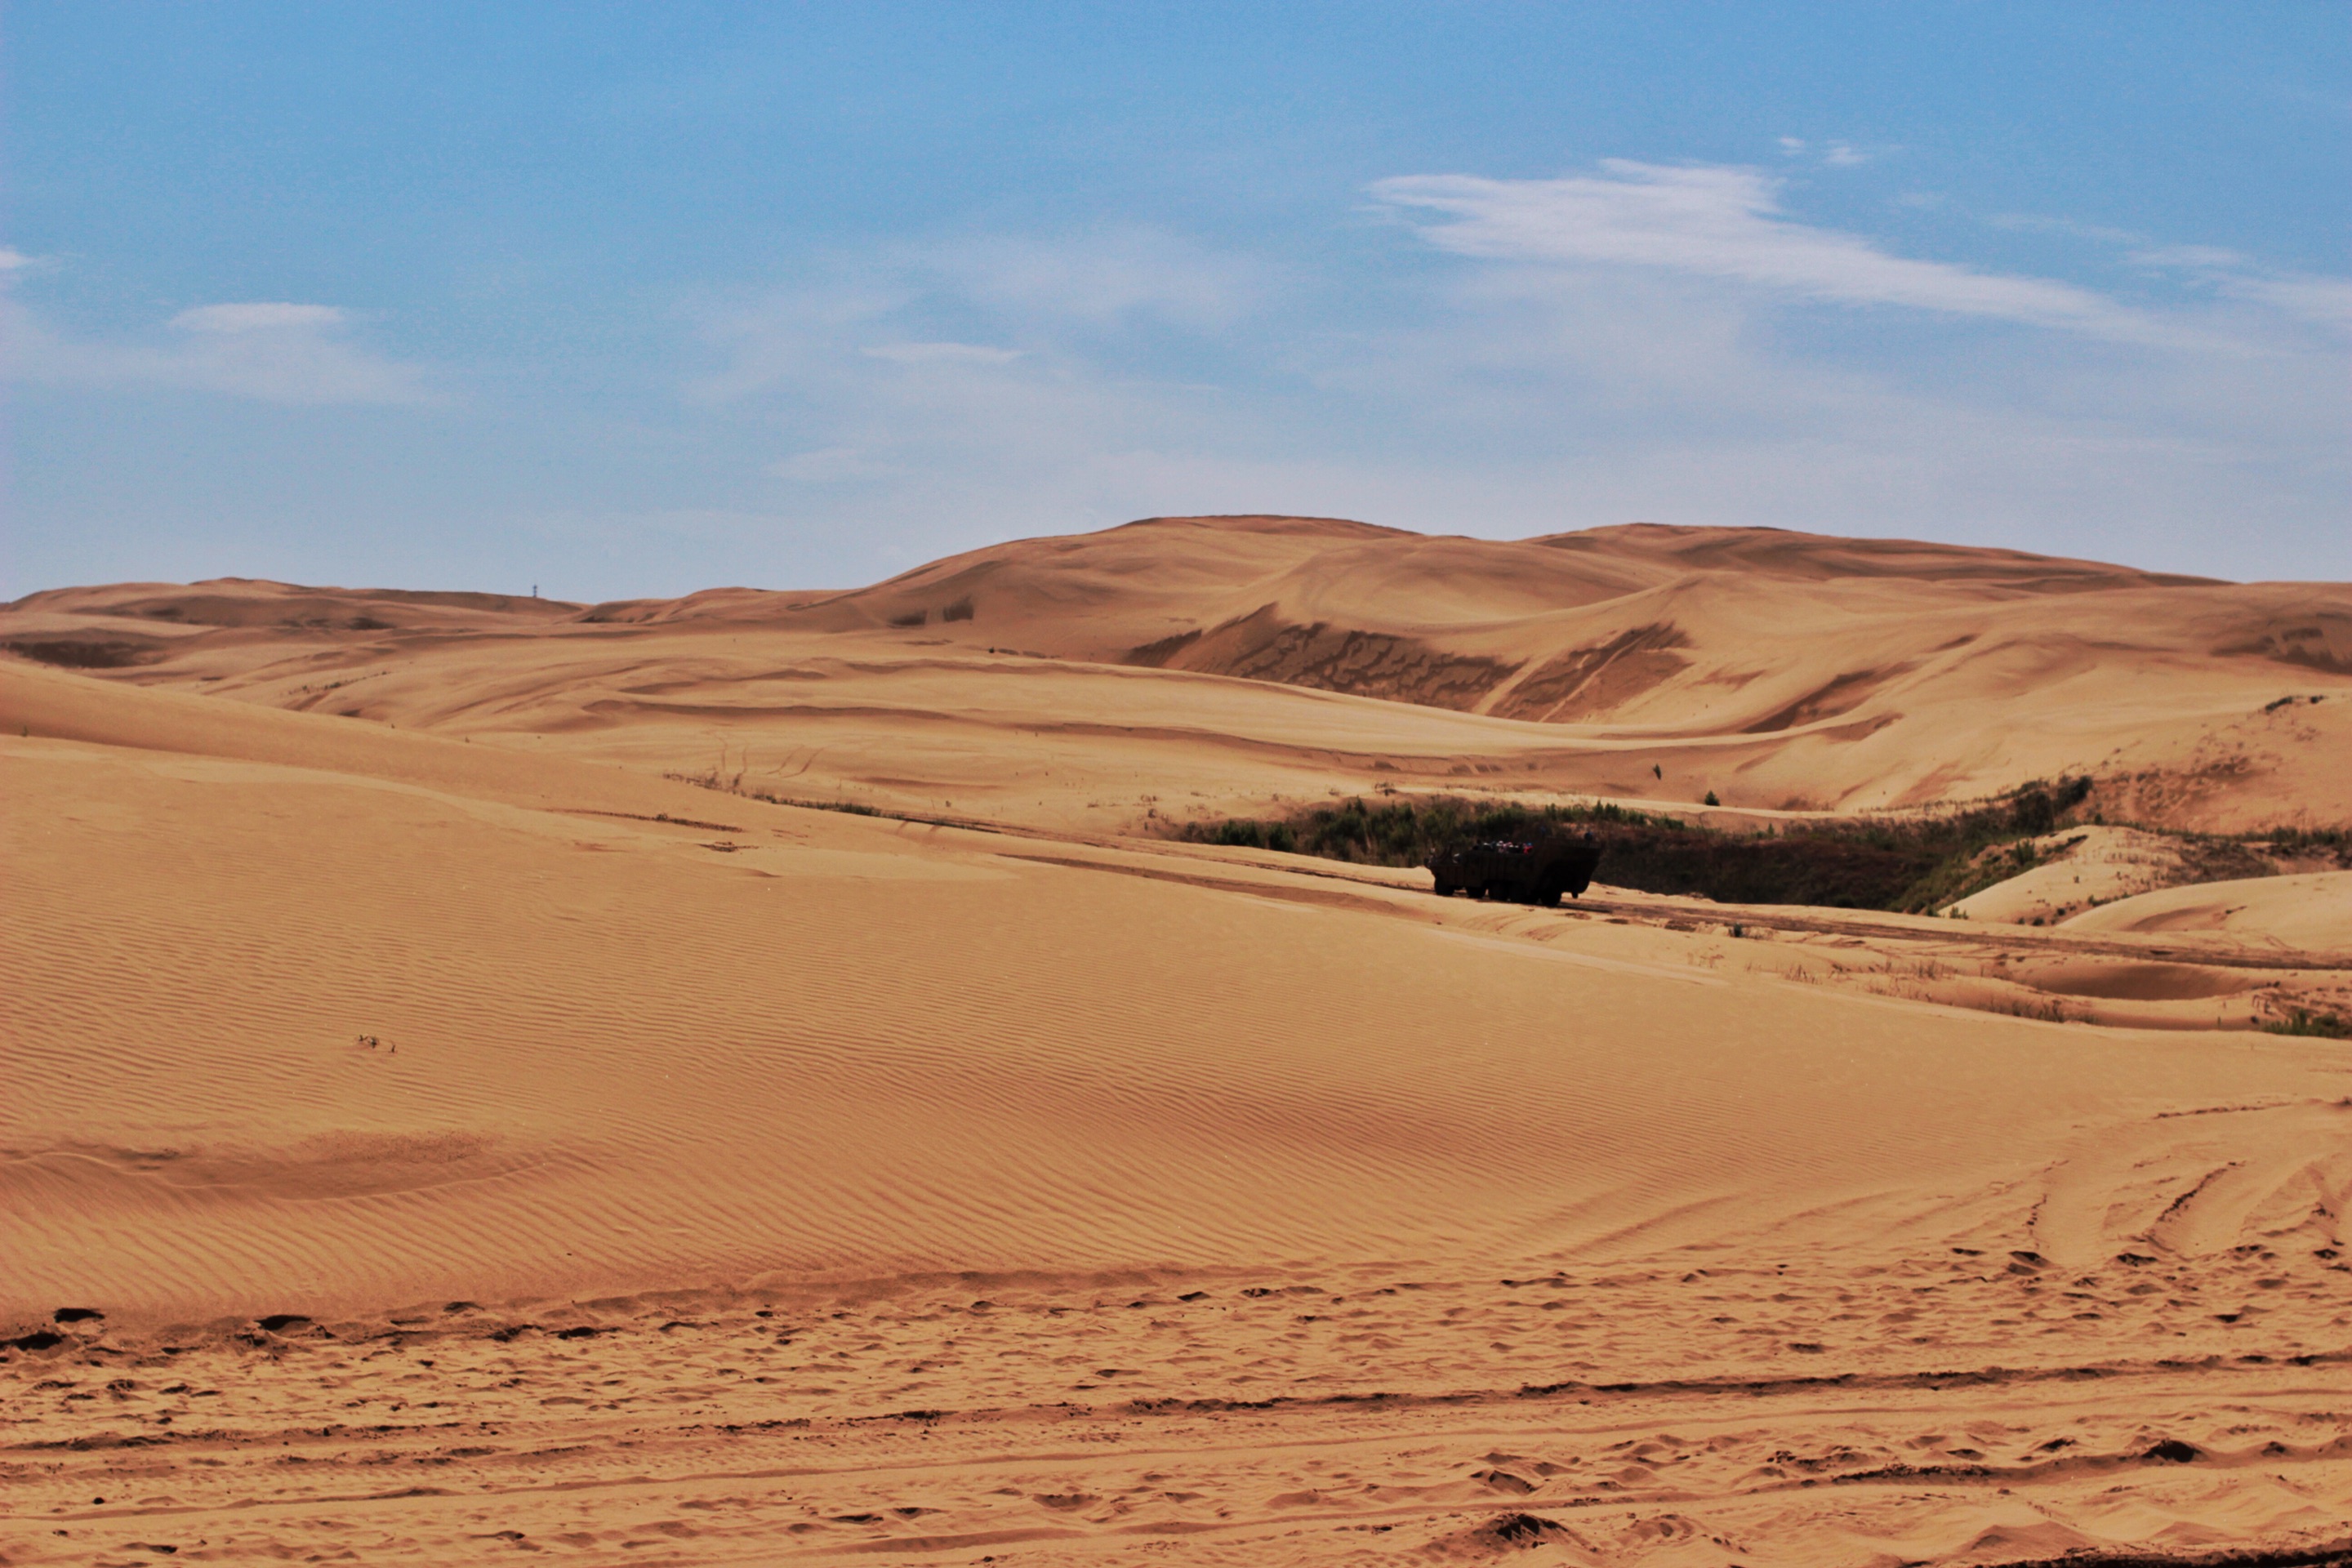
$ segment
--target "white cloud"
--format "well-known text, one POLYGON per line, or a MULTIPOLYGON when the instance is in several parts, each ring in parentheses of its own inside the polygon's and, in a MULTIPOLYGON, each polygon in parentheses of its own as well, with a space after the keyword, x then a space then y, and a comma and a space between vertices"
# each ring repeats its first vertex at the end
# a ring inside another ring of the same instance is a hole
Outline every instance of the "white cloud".
POLYGON ((801 452, 770 466, 768 472, 776 477, 802 482, 835 484, 873 479, 882 476, 888 470, 856 447, 832 447, 801 452))
POLYGON ((1023 357, 1020 351, 992 346, 949 342, 900 342, 865 348, 862 352, 868 357, 906 364, 958 363, 1003 364, 1023 357))
POLYGON ((2158 243, 2147 235, 2115 227, 2032 215, 2002 214, 1983 220, 2002 228, 2056 233, 2123 247, 2125 262, 2147 270, 2184 274, 2227 299, 2263 307, 2275 315, 2270 321, 2239 322, 2249 342, 2258 335, 2277 339, 2276 328, 2310 325, 2352 331, 2352 279, 2276 270, 2238 249, 2210 245, 2158 243))
POLYGON ((1194 331, 1228 325, 1263 301, 1268 288, 1264 268, 1250 258, 1215 250, 1158 230, 1129 227, 1106 232, 1037 238, 992 237, 909 255, 910 271, 932 278, 979 304, 1033 316, 1072 319, 1102 325, 1147 315, 1194 331))
POLYGON ((2148 236, 2131 231, 2064 218, 2028 214, 1997 214, 1983 217, 1981 221, 1997 227, 2030 232, 2051 232, 2116 244, 2142 245, 2148 243, 2148 236))
MULTIPOLYGON (((1819 160, 1824 165, 1842 168, 1857 166, 1872 161, 1872 155, 1842 140, 1822 143, 1819 160)), ((1777 138, 1777 143, 1784 157, 1801 157, 1808 153, 1813 144, 1803 139, 1786 135, 1777 138)))
POLYGON ((846 368, 852 360, 878 361, 908 372, 898 395, 937 393, 948 381, 1021 366, 1023 377, 1046 380, 1115 343, 1134 342, 1144 326, 1213 339, 1265 301, 1267 273, 1257 262, 1151 229, 1128 227, 1103 232, 1046 237, 979 236, 841 259, 833 277, 706 312, 698 334, 723 356, 722 367, 694 381, 688 393, 698 401, 726 403, 772 391, 860 380, 846 368))
POLYGON ((239 332, 337 328, 344 323, 347 314, 339 308, 322 305, 272 302, 215 304, 185 310, 171 320, 171 326, 184 331, 209 332, 239 332))
MULTIPOLYGON (((2192 269, 2235 268, 2250 265, 2250 259, 2239 251, 2219 247, 2181 245, 2139 248, 2129 253, 2126 259, 2137 265, 2160 268, 2189 268, 2192 269)), ((2083 233, 2091 237, 2119 239, 2128 242, 2139 237, 2125 235, 2116 230, 2075 228, 2073 232, 2083 233)))
POLYGON ((10 247, 0 247, 0 275, 28 268, 36 265, 35 259, 10 247))
POLYGON ((686 391, 693 401, 721 405, 774 387, 796 385, 835 374, 844 356, 884 333, 887 324, 918 302, 920 295, 909 288, 873 281, 877 267, 855 268, 858 280, 810 288, 778 289, 763 297, 705 311, 697 334, 723 358, 723 366, 691 382, 686 391))
MULTIPOLYGON (((777 530, 825 531, 921 557, 1007 537, 1171 511, 1294 510, 1494 536, 1646 518, 1970 540, 2237 574, 2314 575, 2290 545, 2200 544, 2222 518, 2241 534, 2323 515, 2343 494, 2341 365, 2275 307, 2201 290, 2177 309, 2129 308, 2085 288, 1893 258, 1864 238, 1798 224, 1759 175, 1612 166, 1585 182, 1391 183, 1459 203, 1425 232, 1474 264, 1400 281, 1374 304, 1292 276, 1280 297, 1243 298, 1280 331, 1202 331, 1173 360, 1140 350, 1130 319, 1174 320, 1159 303, 1073 305, 1016 268, 957 264, 946 254, 1031 258, 1064 243, 1016 237, 843 259, 834 277, 707 314, 701 331, 716 368, 694 391, 745 431, 745 469, 769 485, 777 530), (1927 317, 1899 334, 1811 333, 1773 309, 1790 299, 1915 306, 1927 317), (1963 330, 1986 317, 2064 330, 1992 335, 1963 330)), ((1259 280, 1274 275, 1244 260, 1224 270, 1259 280)))
MULTIPOLYGON (((1204 493, 1171 474, 1234 471, 1234 446, 1265 447, 1270 437, 1187 381, 1138 375, 1097 321, 1042 305, 1028 312, 950 288, 936 273, 877 284, 873 265, 837 285, 790 289, 706 320, 701 333, 723 366, 689 393, 781 437, 760 468, 791 486, 777 505, 821 507, 829 524, 939 552, 972 542, 971 529, 987 536, 1127 520, 1129 504, 1204 493), (1018 346, 917 335, 908 329, 939 314, 983 316, 1018 346)), ((1245 487, 1218 485, 1214 500, 1240 506, 1245 487)), ((1025 248, 1008 241, 1000 255, 1025 248)))
POLYGON ((1465 175, 1407 176, 1376 182, 1373 194, 1396 206, 1442 214, 1450 221, 1423 223, 1421 231, 1432 242, 1460 254, 1493 259, 1645 268, 1727 279, 1810 300, 1853 305, 1893 306, 2051 327, 2129 342, 2179 337, 2180 332, 2090 290, 2055 280, 1982 272, 1955 264, 1894 257, 1863 237, 1799 223, 1785 216, 1778 198, 1780 181, 1748 169, 1721 166, 1666 167, 1609 159, 1601 174, 1546 180, 1500 180, 1465 175))
POLYGON ((222 303, 192 308, 170 319, 176 339, 98 338, 65 332, 14 297, 0 297, 0 332, 8 342, 11 376, 28 382, 90 387, 157 387, 225 395, 288 405, 416 404, 434 400, 422 368, 382 356, 348 336, 349 313, 332 306, 278 302, 222 303))
POLYGON ((2352 331, 2352 279, 2296 274, 2242 275, 2222 280, 2222 291, 2235 297, 2253 300, 2314 323, 2352 331))
POLYGON ((2352 279, 2266 269, 2241 252, 2222 247, 2182 245, 2144 248, 2132 252, 2127 259, 2145 267, 2188 271, 2199 277, 2227 297, 2259 304, 2302 321, 2340 330, 2352 330, 2352 279))

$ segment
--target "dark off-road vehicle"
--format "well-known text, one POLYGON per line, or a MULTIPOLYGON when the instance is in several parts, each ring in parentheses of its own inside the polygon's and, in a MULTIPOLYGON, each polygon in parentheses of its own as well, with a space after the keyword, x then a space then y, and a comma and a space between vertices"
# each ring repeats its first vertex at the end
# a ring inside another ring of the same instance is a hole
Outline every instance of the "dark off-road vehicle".
POLYGON ((1433 877, 1436 893, 1443 898, 1461 889, 1473 898, 1484 897, 1545 906, 1557 905, 1563 891, 1574 897, 1585 891, 1601 858, 1601 847, 1591 832, 1579 835, 1553 833, 1531 841, 1489 840, 1436 851, 1426 863, 1433 877))

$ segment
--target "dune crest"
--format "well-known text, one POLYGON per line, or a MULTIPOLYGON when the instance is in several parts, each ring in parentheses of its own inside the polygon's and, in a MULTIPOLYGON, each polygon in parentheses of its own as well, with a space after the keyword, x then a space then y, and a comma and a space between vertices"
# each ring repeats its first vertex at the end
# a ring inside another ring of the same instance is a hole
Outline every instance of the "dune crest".
POLYGON ((2212 831, 2352 819, 2352 589, 2339 584, 2231 584, 2011 552, 1739 529, 1630 525, 1511 542, 1424 536, 1333 519, 1152 518, 1095 534, 1022 541, 952 556, 865 589, 821 595, 721 588, 679 599, 586 606, 491 595, 305 589, 247 582, 55 590, 0 611, 0 646, 49 664, 267 704, 545 746, 634 766, 759 777, 772 793, 1118 832, 1161 816, 1373 787, 1475 786, 1793 812, 1910 807, 1993 795, 2037 778, 2092 774, 2110 819, 2212 831), (1378 703, 1331 708, 1313 693, 1378 703))

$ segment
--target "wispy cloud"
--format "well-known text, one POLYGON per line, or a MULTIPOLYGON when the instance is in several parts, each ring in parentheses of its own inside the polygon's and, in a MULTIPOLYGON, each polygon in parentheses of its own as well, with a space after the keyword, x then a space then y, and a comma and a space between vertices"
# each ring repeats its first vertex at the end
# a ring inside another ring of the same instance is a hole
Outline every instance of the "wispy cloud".
MULTIPOLYGON (((1817 158, 1824 165, 1842 168, 1858 166, 1872 161, 1872 155, 1842 141, 1832 141, 1821 144, 1817 158)), ((1791 136, 1780 136, 1777 142, 1784 157, 1803 157, 1812 153, 1813 145, 1805 140, 1791 136)))
POLYGON ((862 351, 866 356, 903 364, 937 364, 940 363, 1002 364, 1022 357, 1021 351, 993 346, 950 342, 918 342, 870 346, 862 351))
POLYGON ((908 254, 908 271, 929 278, 978 303, 1032 315, 1108 324, 1137 317, 1154 318, 1187 330, 1223 328, 1264 301, 1270 285, 1265 267, 1250 258, 1211 249, 1183 237, 1155 229, 1127 227, 1106 232, 1047 237, 992 237, 908 254))
POLYGON ((2149 243, 2149 237, 2137 232, 2062 217, 2033 214, 2002 213, 1983 216, 1980 220, 1995 227, 2028 232, 2046 232, 2116 244, 2143 245, 2149 243))
POLYGON ((1466 265, 1397 286, 1375 309, 1313 281, 1170 241, 1146 247, 1175 270, 1139 281, 1114 268, 1078 303, 1037 258, 1133 255, 1120 247, 1016 237, 843 258, 828 274, 705 310, 699 329, 714 366, 691 391, 740 426, 776 513, 876 531, 917 552, 961 548, 989 537, 1164 511, 1298 509, 1480 533, 1526 533, 1634 518, 1937 535, 2128 556, 2121 536, 2175 538, 2155 559, 2194 561, 2193 531, 2252 506, 2300 516, 2339 489, 2340 366, 2284 313, 2198 286, 2176 306, 2133 305, 2073 283, 1897 257, 1871 238, 1801 223, 1782 207, 1777 184, 1755 172, 1611 163, 1589 177, 1528 183, 1452 177, 1383 182, 1377 192, 1466 265), (1907 308, 1922 322, 1884 342, 1774 318, 1789 300, 1907 308), (1991 336, 1965 330, 1986 320, 2052 330, 1991 336), (1159 353, 1171 328, 1190 334, 1173 355, 1159 353), (1181 328, 1177 300, 1208 302, 1181 328))
MULTIPOLYGON (((162 388, 209 393, 288 405, 418 404, 436 400, 423 368, 381 355, 357 339, 349 311, 323 304, 268 301, 215 303, 184 310, 145 336, 100 337, 67 331, 11 292, 0 292, 0 336, 7 342, 6 375, 22 382, 88 387, 162 388)), ((17 251, 0 251, 0 278, 29 269, 36 264, 17 251)))
POLYGON ((2012 230, 2061 234, 2120 249, 2124 262, 2147 271, 2185 276, 2221 298, 2262 307, 2291 325, 2352 330, 2352 279, 2274 268, 2239 249, 2219 246, 2161 242, 2141 232, 2041 215, 1997 214, 1981 220, 1993 226, 2012 230))
POLYGON ((1468 175, 1405 176, 1377 182, 1373 195, 1398 208, 1443 216, 1418 226, 1429 241, 1459 254, 1496 259, 1654 268, 1729 280, 1802 299, 1857 306, 1890 306, 2041 326, 2126 341, 2178 339, 2183 331, 2089 289, 2053 279, 1986 272, 1958 264, 1894 256, 1865 237, 1794 221, 1780 204, 1780 180, 1750 169, 1715 165, 1669 167, 1609 159, 1600 174, 1544 180, 1504 180, 1468 175))
POLYGON ((691 392, 698 399, 722 403, 805 378, 845 354, 904 366, 978 367, 1030 360, 1034 367, 1152 332, 1213 339, 1265 304, 1272 289, 1269 269, 1255 259, 1156 229, 1129 226, 1105 231, 1048 236, 968 236, 842 259, 829 276, 705 311, 700 335, 724 352, 725 367, 697 381, 691 392))
POLYGON ((2352 330, 2352 279, 2271 269, 2236 250, 2213 247, 2178 245, 2140 247, 2131 252, 2126 259, 2143 267, 2189 273, 2225 297, 2255 303, 2301 321, 2338 330, 2352 330))
MULTIPOLYGON (((2147 247, 2132 250, 2126 258, 2137 265, 2158 268, 2235 269, 2250 267, 2250 258, 2234 249, 2209 246, 2179 245, 2147 247)), ((2086 228, 2076 226, 2072 231, 2089 237, 2119 240, 2128 244, 2138 244, 2143 237, 2108 229, 2086 228)))
POLYGON ((2352 332, 2352 279, 2298 274, 2242 274, 2221 280, 2222 291, 2236 297, 2254 300, 2314 323, 2352 332))
POLYGON ((170 326, 187 331, 233 333, 298 330, 323 330, 343 326, 348 314, 339 308, 325 305, 277 302, 254 302, 208 305, 184 310, 171 320, 170 326))
POLYGON ((838 446, 803 451, 772 464, 767 471, 775 477, 810 484, 839 484, 879 478, 888 471, 887 467, 856 447, 838 446))

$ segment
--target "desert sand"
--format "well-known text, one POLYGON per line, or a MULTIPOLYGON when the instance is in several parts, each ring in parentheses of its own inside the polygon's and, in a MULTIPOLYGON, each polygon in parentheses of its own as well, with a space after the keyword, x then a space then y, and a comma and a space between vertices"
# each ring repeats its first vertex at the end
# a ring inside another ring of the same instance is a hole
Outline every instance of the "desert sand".
POLYGON ((2255 879, 2237 879, 2152 890, 2071 918, 2067 924, 2081 930, 2144 932, 2203 931, 2237 932, 2284 947, 2325 948, 2343 944, 2347 910, 2352 910, 2352 873, 2325 872, 2255 879))
POLYGON ((2254 1029, 2285 995, 2352 1005, 2352 897, 2340 872, 2133 892, 2042 925, 1705 902, 1600 887, 1559 910, 1434 899, 1426 874, 1169 841, 1167 822, 1387 787, 1622 799, 1735 821, 1971 799, 2036 777, 2089 773, 2117 820, 2220 830, 2352 820, 2352 588, 2208 584, 2029 556, 1745 531, 1611 530, 1502 546, 1309 519, 1177 520, 982 551, 852 594, 719 593, 616 605, 221 584, 60 590, 0 612, 6 1061, 0 1251, 8 1563, 306 1560, 694 1563, 1535 1561, 1619 1564, 2339 1561, 2352 1550, 2352 1045, 2254 1029))
POLYGON ((1129 833, 1150 819, 1370 788, 1477 788, 1654 801, 1693 811, 1707 792, 1749 816, 1899 806, 1970 798, 2066 772, 2096 773, 2115 820, 2218 831, 2352 818, 2352 590, 2336 584, 2214 584, 2015 552, 1748 530, 1618 527, 1512 543, 1430 537, 1332 519, 1160 519, 1094 534, 996 545, 847 594, 715 591, 679 600, 583 606, 493 595, 353 593, 241 581, 57 590, 0 612, 0 647, 131 680, 660 771, 720 776, 766 793, 1050 827, 1129 833))
POLYGON ((1963 919, 2015 923, 2055 923, 2083 916, 2085 929, 2145 929, 2130 923, 2130 917, 2089 918, 2101 908, 2192 882, 2207 880, 2183 863, 2193 842, 2126 826, 2074 826, 2034 838, 2031 845, 2039 863, 1989 888, 1952 902, 1945 911, 1963 919))

